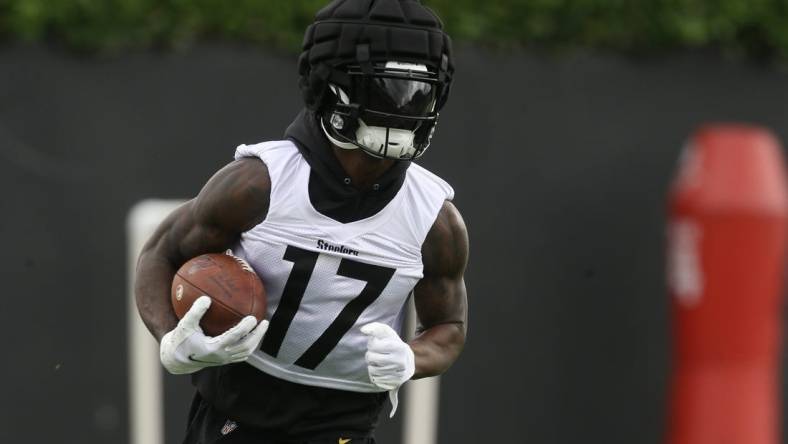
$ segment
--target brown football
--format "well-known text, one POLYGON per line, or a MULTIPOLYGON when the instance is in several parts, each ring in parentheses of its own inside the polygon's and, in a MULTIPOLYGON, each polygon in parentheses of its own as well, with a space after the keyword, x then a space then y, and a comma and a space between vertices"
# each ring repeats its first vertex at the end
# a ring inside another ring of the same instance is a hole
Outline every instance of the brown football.
POLYGON ((205 334, 209 336, 217 336, 231 328, 248 315, 254 315, 259 322, 265 318, 266 310, 266 292, 259 277, 237 259, 226 254, 206 254, 194 258, 185 263, 177 272, 173 280, 171 299, 174 310, 179 319, 189 310, 195 300, 204 295, 209 296, 212 300, 211 305, 203 317, 200 324, 205 334))

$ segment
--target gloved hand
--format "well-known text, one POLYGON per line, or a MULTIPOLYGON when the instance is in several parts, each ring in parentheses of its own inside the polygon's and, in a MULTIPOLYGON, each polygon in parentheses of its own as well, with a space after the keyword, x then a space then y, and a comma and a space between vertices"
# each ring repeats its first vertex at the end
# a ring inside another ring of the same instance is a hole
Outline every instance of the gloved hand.
POLYGON ((174 329, 163 336, 160 345, 160 359, 164 367, 172 374, 186 374, 193 373, 205 367, 216 366, 245 361, 258 347, 268 327, 268 320, 263 320, 258 324, 255 316, 248 316, 244 318, 235 326, 221 335, 214 337, 206 336, 199 325, 201 319, 210 306, 212 300, 206 296, 200 296, 174 329))
POLYGON ((392 410, 390 416, 393 417, 396 411, 398 402, 398 390, 401 385, 412 378, 415 372, 415 357, 411 347, 400 338, 396 331, 386 324, 376 323, 365 324, 360 331, 368 336, 367 351, 365 357, 367 363, 370 380, 379 388, 389 391, 392 404, 392 410))

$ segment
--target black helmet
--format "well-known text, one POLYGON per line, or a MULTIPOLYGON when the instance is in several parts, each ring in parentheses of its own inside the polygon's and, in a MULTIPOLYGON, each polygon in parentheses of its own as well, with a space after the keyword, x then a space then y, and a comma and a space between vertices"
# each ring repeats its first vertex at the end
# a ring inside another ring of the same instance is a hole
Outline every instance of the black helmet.
POLYGON ((326 135, 337 146, 348 149, 360 148, 376 157, 409 160, 419 157, 428 147, 438 119, 439 112, 448 99, 454 68, 450 39, 436 14, 416 0, 335 0, 317 14, 314 23, 307 28, 299 64, 300 85, 307 108, 317 112, 326 135))

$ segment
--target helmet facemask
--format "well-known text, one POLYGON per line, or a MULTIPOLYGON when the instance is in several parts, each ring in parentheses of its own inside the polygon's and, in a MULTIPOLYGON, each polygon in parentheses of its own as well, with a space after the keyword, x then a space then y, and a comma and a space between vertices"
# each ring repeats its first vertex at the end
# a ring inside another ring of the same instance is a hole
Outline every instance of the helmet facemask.
POLYGON ((412 160, 422 155, 428 147, 438 119, 437 104, 444 87, 437 73, 431 72, 424 64, 403 63, 391 61, 366 67, 349 65, 344 69, 336 69, 330 79, 325 105, 320 113, 323 130, 333 144, 344 149, 361 149, 374 157, 401 160, 412 160))

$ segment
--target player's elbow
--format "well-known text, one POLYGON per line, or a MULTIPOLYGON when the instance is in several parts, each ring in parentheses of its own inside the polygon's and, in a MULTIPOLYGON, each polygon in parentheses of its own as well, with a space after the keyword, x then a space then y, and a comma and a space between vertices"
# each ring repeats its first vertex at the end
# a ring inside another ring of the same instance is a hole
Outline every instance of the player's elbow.
POLYGON ((466 322, 458 322, 451 324, 454 328, 451 336, 451 340, 449 342, 449 351, 453 356, 452 363, 458 358, 464 348, 466 340, 467 333, 466 322))
POLYGON ((466 335, 465 323, 460 321, 439 324, 426 329, 413 343, 417 358, 417 369, 413 379, 437 376, 447 371, 459 357, 465 345, 466 335))

